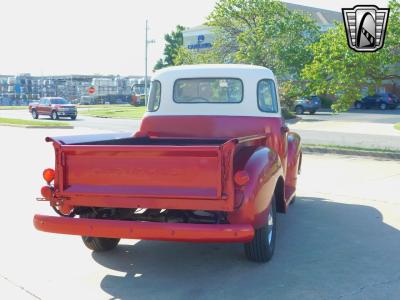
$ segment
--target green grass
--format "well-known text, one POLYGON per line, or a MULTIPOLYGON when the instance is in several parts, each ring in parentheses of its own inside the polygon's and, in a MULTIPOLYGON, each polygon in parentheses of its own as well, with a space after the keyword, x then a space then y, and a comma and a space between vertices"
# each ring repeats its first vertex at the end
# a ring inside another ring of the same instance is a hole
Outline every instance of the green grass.
MULTIPOLYGON (((131 105, 120 106, 108 105, 100 108, 96 107, 92 107, 87 110, 80 111, 80 114, 94 117, 111 118, 134 119, 141 119, 146 111, 146 107, 143 106, 139 107, 129 106, 131 105)), ((79 107, 85 107, 84 105, 79 107)))
POLYGON ((71 126, 71 124, 64 122, 44 121, 28 120, 16 119, 8 118, 4 118, 0 117, 0 124, 13 125, 28 125, 33 126, 31 125, 37 126, 41 126, 45 127, 48 126, 71 126))
POLYGON ((394 126, 395 129, 400 130, 400 123, 396 123, 394 126))
POLYGON ((347 150, 360 151, 380 152, 391 153, 399 153, 400 151, 387 148, 362 147, 348 146, 337 145, 329 144, 303 144, 303 146, 308 147, 328 148, 331 149, 347 150))
POLYGON ((27 110, 28 108, 28 106, 0 106, 0 110, 27 110))
POLYGON ((103 109, 120 108, 132 108, 133 106, 129 104, 97 104, 89 105, 81 104, 77 104, 78 109, 79 108, 96 109, 103 109))
POLYGON ((285 120, 288 120, 296 118, 296 115, 291 111, 286 108, 282 108, 282 115, 285 120))

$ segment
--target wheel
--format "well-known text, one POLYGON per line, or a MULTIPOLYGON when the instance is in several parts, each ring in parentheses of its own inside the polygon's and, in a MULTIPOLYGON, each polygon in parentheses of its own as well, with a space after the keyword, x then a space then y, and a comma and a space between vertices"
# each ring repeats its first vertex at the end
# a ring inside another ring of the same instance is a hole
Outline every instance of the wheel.
POLYGON ((36 110, 32 110, 32 115, 33 119, 38 119, 39 116, 36 110))
POLYGON ((82 239, 86 247, 90 249, 91 250, 100 252, 101 251, 108 251, 114 249, 118 244, 120 240, 121 239, 115 238, 108 238, 90 237, 82 236, 82 239))
POLYGON ((380 106, 381 111, 382 110, 386 110, 387 108, 387 107, 386 103, 381 103, 380 106))
POLYGON ((75 115, 73 116, 71 116, 71 120, 76 120, 77 116, 75 115))
POLYGON ((296 106, 295 108, 295 112, 297 115, 305 113, 304 112, 304 110, 302 106, 296 106))
MULTIPOLYGON (((118 244, 120 240, 119 238, 108 238, 98 237, 82 236, 83 244, 84 242, 85 246, 91 250, 100 252, 103 251, 108 251, 114 249, 118 244)), ((96 219, 102 218, 101 214, 95 212, 91 212, 91 213, 84 214, 79 217, 83 218, 96 219)))
POLYGON ((316 110, 311 110, 309 113, 312 115, 316 113, 316 110))
POLYGON ((51 114, 51 118, 54 120, 58 120, 59 118, 58 113, 55 111, 54 110, 51 114))
POLYGON ((361 109, 362 107, 362 106, 361 102, 356 102, 355 105, 356 110, 357 109, 361 109))
POLYGON ((257 262, 268 262, 272 257, 274 252, 276 235, 276 209, 275 196, 273 196, 269 207, 269 211, 266 224, 262 227, 255 230, 255 234, 252 241, 244 245, 245 251, 246 256, 249 260, 257 262))

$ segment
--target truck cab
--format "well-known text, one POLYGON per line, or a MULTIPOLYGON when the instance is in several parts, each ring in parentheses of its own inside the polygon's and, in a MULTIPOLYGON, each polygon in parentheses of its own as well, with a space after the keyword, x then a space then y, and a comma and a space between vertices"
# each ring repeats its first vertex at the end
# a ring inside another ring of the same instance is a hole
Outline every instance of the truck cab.
POLYGON ((40 200, 48 201, 60 216, 35 215, 34 222, 37 229, 48 232, 80 235, 87 247, 95 251, 109 250, 117 246, 120 238, 174 241, 209 242, 239 242, 244 244, 245 254, 251 260, 262 262, 270 260, 274 252, 276 235, 276 212, 285 213, 295 198, 297 178, 301 165, 301 148, 300 137, 295 133, 289 131, 282 116, 276 80, 271 70, 263 67, 246 65, 194 65, 167 68, 159 71, 153 76, 147 110, 138 131, 128 136, 112 135, 101 135, 46 138, 52 143, 56 153, 55 168, 44 170, 44 177, 47 183, 42 187, 40 200))

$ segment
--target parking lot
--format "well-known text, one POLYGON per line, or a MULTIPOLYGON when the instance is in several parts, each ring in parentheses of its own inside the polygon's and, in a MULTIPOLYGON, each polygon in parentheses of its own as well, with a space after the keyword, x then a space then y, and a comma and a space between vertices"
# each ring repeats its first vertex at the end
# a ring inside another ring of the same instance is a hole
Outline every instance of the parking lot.
POLYGON ((400 162, 358 157, 326 155, 304 155, 302 172, 298 186, 298 195, 296 203, 290 207, 288 214, 278 216, 278 235, 276 253, 269 264, 258 264, 247 261, 240 244, 197 244, 123 240, 116 250, 106 253, 92 253, 85 248, 79 237, 47 234, 34 230, 32 223, 33 213, 53 213, 47 204, 34 201, 43 183, 41 176, 42 169, 53 166, 54 156, 52 146, 43 140, 48 135, 90 134, 103 131, 86 128, 55 130, 0 127, 2 136, 14 138, 4 140, 0 162, 3 174, 2 189, 3 213, 0 223, 3 239, 0 260, 0 277, 1 299, 125 299, 129 298, 180 299, 194 298, 271 299, 397 299, 400 292, 400 259, 398 252, 400 245, 400 201, 396 187, 400 179, 400 162))

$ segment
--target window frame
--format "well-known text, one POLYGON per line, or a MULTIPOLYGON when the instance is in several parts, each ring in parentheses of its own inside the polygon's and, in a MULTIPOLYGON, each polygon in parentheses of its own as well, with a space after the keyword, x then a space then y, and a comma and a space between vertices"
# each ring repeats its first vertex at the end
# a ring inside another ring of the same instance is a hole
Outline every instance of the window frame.
POLYGON ((162 86, 161 81, 160 81, 156 79, 151 82, 151 86, 150 86, 148 102, 146 106, 146 111, 149 112, 154 112, 158 111, 161 105, 162 91, 162 86), (152 85, 154 82, 158 82, 160 91, 160 99, 158 104, 158 108, 154 110, 154 109, 150 111, 149 108, 150 98, 150 94, 152 85))
POLYGON ((273 79, 269 78, 262 78, 264 79, 260 79, 257 83, 257 87, 256 91, 257 97, 257 104, 259 111, 263 112, 264 113, 275 113, 273 114, 279 113, 279 109, 278 96, 276 88, 275 82, 273 79), (266 111, 262 109, 260 105, 259 92, 259 87, 261 83, 261 82, 266 81, 272 82, 274 90, 275 97, 274 102, 275 100, 276 110, 277 111, 266 111))
POLYGON ((242 79, 233 77, 191 77, 187 78, 181 78, 175 79, 173 87, 173 102, 179 104, 239 104, 243 102, 244 98, 244 85, 242 79), (177 83, 177 81, 182 80, 198 80, 201 79, 214 79, 225 80, 223 79, 230 80, 237 80, 240 82, 241 86, 241 100, 238 102, 177 102, 175 98, 175 87, 177 83))

